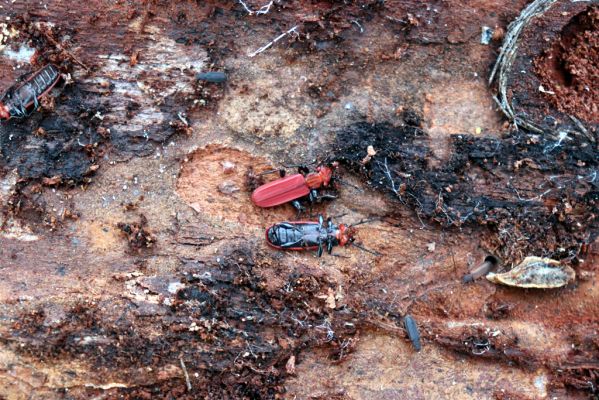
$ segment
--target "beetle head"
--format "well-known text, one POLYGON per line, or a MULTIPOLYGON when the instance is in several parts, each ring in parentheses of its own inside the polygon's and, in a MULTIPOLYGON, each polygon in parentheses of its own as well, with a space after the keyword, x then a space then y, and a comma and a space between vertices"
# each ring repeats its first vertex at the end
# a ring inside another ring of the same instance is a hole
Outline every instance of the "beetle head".
POLYGON ((8 108, 4 103, 0 102, 0 119, 6 120, 10 119, 10 112, 8 108))
POLYGON ((331 180, 332 176, 332 171, 329 167, 323 166, 319 167, 317 167, 317 171, 320 176, 321 177, 323 186, 328 186, 331 180))
POLYGON ((316 168, 317 171, 321 177, 323 184, 323 186, 328 186, 333 176, 334 171, 338 167, 339 163, 335 161, 335 162, 331 163, 330 166, 320 166, 316 168))
POLYGON ((354 241, 355 240, 354 235, 355 237, 356 232, 355 228, 340 223, 336 237, 337 241, 338 241, 340 246, 344 246, 354 241))

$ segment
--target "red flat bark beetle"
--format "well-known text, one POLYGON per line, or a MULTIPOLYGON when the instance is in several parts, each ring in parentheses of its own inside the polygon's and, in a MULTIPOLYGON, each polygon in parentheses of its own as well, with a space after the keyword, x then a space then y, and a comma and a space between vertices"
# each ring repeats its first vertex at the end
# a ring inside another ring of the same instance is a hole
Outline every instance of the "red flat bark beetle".
POLYGON ((299 172, 296 174, 285 176, 283 170, 281 170, 281 178, 265 184, 255 189, 251 196, 252 201, 256 206, 266 208, 281 205, 290 202, 300 213, 306 209, 300 204, 299 199, 307 196, 310 203, 324 199, 333 199, 337 196, 323 194, 319 194, 317 190, 330 186, 334 171, 338 167, 338 162, 333 162, 330 167, 325 165, 320 166, 316 168, 315 172, 310 172, 306 166, 299 167, 299 172))
POLYGON ((27 79, 14 85, 4 92, 0 100, 0 119, 4 120, 8 120, 12 118, 25 118, 38 108, 40 99, 44 96, 56 85, 60 78, 60 74, 56 66, 49 64, 30 75, 27 79))
POLYGON ((325 248, 330 255, 334 246, 345 246, 352 245, 372 254, 377 255, 381 255, 366 249, 355 243, 355 237, 356 231, 354 226, 364 222, 352 225, 333 224, 330 217, 325 221, 321 214, 318 221, 304 221, 282 222, 273 225, 266 230, 266 242, 272 247, 280 250, 301 251, 312 251, 316 250, 318 257, 322 256, 325 248))

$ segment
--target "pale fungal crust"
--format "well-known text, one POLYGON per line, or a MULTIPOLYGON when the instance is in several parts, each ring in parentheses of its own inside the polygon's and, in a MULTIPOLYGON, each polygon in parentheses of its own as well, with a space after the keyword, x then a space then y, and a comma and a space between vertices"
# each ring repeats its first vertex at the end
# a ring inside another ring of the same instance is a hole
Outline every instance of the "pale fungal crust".
POLYGON ((8 40, 17 36, 19 32, 13 28, 11 27, 9 28, 8 24, 4 23, 0 23, 0 51, 3 51, 7 46, 7 44, 8 40))
POLYGON ((569 282, 575 279, 575 271, 570 267, 552 259, 531 256, 524 259, 520 264, 509 271, 501 274, 491 273, 485 277, 492 282, 509 286, 525 288, 556 288, 564 286, 569 282))

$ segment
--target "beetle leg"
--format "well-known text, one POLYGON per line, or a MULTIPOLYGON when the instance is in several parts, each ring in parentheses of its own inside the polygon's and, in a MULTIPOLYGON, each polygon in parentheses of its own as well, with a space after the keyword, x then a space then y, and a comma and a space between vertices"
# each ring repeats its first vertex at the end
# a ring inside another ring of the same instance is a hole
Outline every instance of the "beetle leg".
POLYGON ((297 214, 296 219, 297 217, 298 219, 302 212, 305 212, 305 209, 298 200, 293 200, 291 203, 294 208, 296 208, 297 212, 297 214))
POLYGON ((320 200, 318 201, 325 199, 330 200, 337 199, 337 196, 332 195, 328 194, 322 194, 317 197, 317 200, 320 200))
POLYGON ((279 169, 279 174, 281 178, 285 177, 286 173, 286 170, 284 169, 279 169))
POLYGON ((38 109, 39 105, 38 98, 35 94, 33 99, 34 103, 34 106, 30 114, 29 115, 31 114, 38 109))
POLYGON ((298 200, 293 200, 291 203, 293 207, 300 211, 302 211, 304 208, 300 203, 298 200))
POLYGON ((298 168, 298 172, 301 174, 306 175, 309 173, 309 169, 308 167, 304 165, 300 165, 298 168))
POLYGON ((333 243, 330 237, 329 237, 327 241, 327 250, 328 254, 332 254, 333 244, 333 243))
POLYGON ((23 103, 20 97, 19 96, 18 103, 18 104, 13 107, 15 114, 16 117, 18 118, 22 118, 26 116, 26 111, 23 103))
POLYGON ((322 242, 319 238, 319 243, 317 255, 319 256, 317 257, 321 257, 323 253, 323 249, 322 242))
POLYGON ((319 230, 321 230, 323 228, 324 220, 322 215, 320 214, 318 215, 319 225, 319 230))
POLYGON ((310 216, 312 219, 312 208, 313 204, 315 201, 317 194, 316 190, 311 190, 308 196, 309 204, 309 210, 310 216))
POLYGON ((280 169, 271 169, 273 170, 269 170, 259 173, 258 176, 260 176, 267 175, 273 173, 278 172, 281 177, 284 177, 285 173, 284 170, 280 169))

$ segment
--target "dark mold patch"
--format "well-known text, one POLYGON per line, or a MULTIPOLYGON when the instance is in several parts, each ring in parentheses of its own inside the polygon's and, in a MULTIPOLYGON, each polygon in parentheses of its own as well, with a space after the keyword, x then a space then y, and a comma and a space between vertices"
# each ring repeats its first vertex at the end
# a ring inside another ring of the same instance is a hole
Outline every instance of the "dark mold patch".
POLYGON ((95 165, 103 154, 103 144, 108 138, 105 129, 101 127, 102 120, 97 117, 108 110, 95 97, 80 91, 77 87, 67 86, 59 97, 54 100, 56 104, 53 110, 41 110, 22 120, 13 119, 0 125, 0 169, 5 171, 17 168, 20 179, 27 180, 41 180, 45 178, 55 178, 66 184, 75 184, 83 182, 96 169, 95 165))
MULTIPOLYGON (((178 275, 183 287, 173 296, 170 308, 154 315, 146 313, 141 317, 132 316, 127 310, 138 305, 125 306, 122 316, 107 315, 108 311, 100 305, 82 304, 73 307, 59 323, 51 327, 44 326, 45 315, 43 310, 24 313, 13 321, 10 341, 18 352, 42 360, 85 358, 98 371, 118 371, 119 379, 129 382, 133 387, 126 389, 113 389, 113 395, 126 399, 135 399, 150 395, 177 393, 177 398, 240 398, 269 399, 278 398, 284 391, 283 382, 287 374, 286 364, 291 355, 298 355, 305 347, 326 346, 331 352, 331 357, 338 358, 347 354, 349 347, 346 340, 356 333, 354 312, 348 309, 336 310, 328 308, 319 296, 332 286, 326 279, 300 274, 288 276, 281 288, 270 290, 257 271, 256 256, 249 248, 237 247, 225 251, 223 255, 211 260, 185 260, 179 268, 178 275), (164 371, 174 364, 178 372, 153 382, 137 380, 137 368, 151 367, 153 371, 164 371), (192 389, 188 392, 183 374, 178 368, 182 359, 192 379, 192 389)), ((88 398, 97 392, 86 388, 83 392, 70 391, 72 398, 88 398)))
POLYGON ((117 224, 117 226, 126 238, 130 249, 134 253, 139 253, 143 251, 146 251, 155 245, 156 239, 149 229, 147 227, 147 218, 141 214, 139 222, 133 222, 127 223, 121 222, 117 224))
MULTIPOLYGON (((14 119, 0 124, 0 170, 11 170, 16 168, 22 184, 31 181, 39 181, 53 185, 61 184, 72 185, 88 181, 87 176, 91 175, 98 167, 97 163, 106 150, 104 145, 109 139, 109 131, 101 126, 103 117, 110 109, 98 94, 84 90, 80 85, 72 82, 63 82, 41 101, 42 107, 24 119, 14 119)), ((25 43, 36 49, 29 72, 34 71, 49 63, 57 65, 64 77, 73 72, 76 65, 88 69, 69 49, 74 30, 42 23, 32 23, 30 14, 16 15, 11 20, 10 28, 19 32, 18 43, 25 43)))
POLYGON ((460 135, 452 135, 453 153, 449 161, 438 167, 431 167, 426 160, 432 156, 427 143, 429 137, 418 127, 409 125, 397 126, 386 123, 358 122, 338 131, 334 155, 350 169, 360 174, 371 187, 391 194, 404 205, 414 210, 422 221, 429 220, 447 227, 474 223, 490 227, 492 234, 487 243, 490 249, 499 249, 498 255, 510 261, 520 261, 524 255, 538 254, 552 258, 574 260, 583 244, 599 234, 597 210, 599 199, 599 163, 596 146, 580 137, 556 140, 517 132, 500 139, 460 135), (368 145, 377 153, 371 158, 366 158, 368 145))

